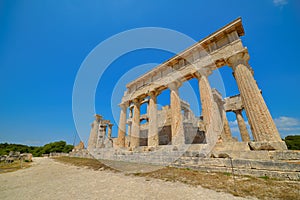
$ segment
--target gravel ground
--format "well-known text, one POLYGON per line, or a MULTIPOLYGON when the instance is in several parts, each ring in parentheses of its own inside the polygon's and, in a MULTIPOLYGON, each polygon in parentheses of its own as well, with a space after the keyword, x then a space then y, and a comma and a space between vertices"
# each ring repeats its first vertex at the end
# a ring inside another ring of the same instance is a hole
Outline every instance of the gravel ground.
POLYGON ((222 193, 200 187, 195 187, 177 182, 167 182, 155 179, 149 179, 141 177, 127 176, 121 173, 117 173, 106 171, 99 171, 67 165, 60 163, 48 158, 35 158, 30 168, 19 170, 14 172, 6 173, 0 175, 0 199, 20 199, 24 200, 29 199, 91 199, 148 199, 182 199, 220 199, 224 200, 229 199, 243 199, 226 193, 222 193))

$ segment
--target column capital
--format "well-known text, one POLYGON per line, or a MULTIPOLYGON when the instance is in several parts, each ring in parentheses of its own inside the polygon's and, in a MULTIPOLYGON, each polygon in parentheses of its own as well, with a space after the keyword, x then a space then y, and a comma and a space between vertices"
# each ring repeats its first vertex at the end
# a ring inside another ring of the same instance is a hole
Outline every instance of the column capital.
POLYGON ((207 77, 212 74, 212 70, 208 68, 200 68, 198 71, 193 74, 197 79, 200 79, 202 76, 207 77))
POLYGON ((113 125, 115 125, 110 123, 108 124, 109 128, 112 128, 113 125))
POLYGON ((243 53, 238 53, 230 57, 226 60, 226 64, 234 69, 237 65, 242 64, 248 67, 249 66, 248 62, 250 58, 249 54, 246 52, 241 52, 243 53))
POLYGON ((132 100, 133 104, 136 105, 140 105, 141 103, 141 99, 137 98, 136 98, 132 100))
POLYGON ((160 92, 156 90, 152 90, 154 91, 151 91, 148 93, 149 97, 155 97, 159 95, 160 93, 160 92))
POLYGON ((236 114, 238 114, 242 113, 242 110, 244 109, 237 109, 235 110, 232 111, 236 114))
POLYGON ((169 89, 173 90, 177 90, 182 84, 182 82, 177 80, 175 81, 174 81, 170 83, 167 85, 169 89))
POLYGON ((118 105, 123 109, 125 109, 129 106, 129 102, 123 102, 118 105))

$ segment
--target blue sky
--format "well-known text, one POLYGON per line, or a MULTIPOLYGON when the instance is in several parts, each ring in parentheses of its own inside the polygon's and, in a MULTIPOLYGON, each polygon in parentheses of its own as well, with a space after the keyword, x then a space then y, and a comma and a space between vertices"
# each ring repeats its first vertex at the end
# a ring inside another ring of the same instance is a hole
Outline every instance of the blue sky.
MULTIPOLYGON (((300 134, 300 107, 299 100, 300 70, 298 58, 299 54, 300 16, 300 2, 290 0, 206 1, 154 1, 122 0, 118 1, 106 0, 99 1, 59 0, 0 0, 0 142, 19 143, 31 145, 42 145, 51 141, 64 140, 72 144, 76 133, 72 115, 72 91, 76 75, 84 59, 99 43, 116 34, 129 29, 144 27, 160 27, 172 29, 183 33, 198 41, 238 17, 242 17, 246 35, 242 38, 244 45, 248 47, 250 55, 250 64, 254 70, 256 79, 274 119, 283 137, 289 134, 300 134)), ((96 112, 113 121, 111 101, 112 91, 122 75, 136 66, 148 63, 160 63, 171 57, 171 53, 150 49, 131 52, 119 58, 108 67, 98 85, 96 96, 96 112)), ((220 69, 226 89, 226 95, 233 95, 238 92, 229 68, 220 69)), ((237 128, 233 114, 227 114, 234 133, 237 128)), ((161 98, 161 104, 168 102, 163 98, 168 94, 163 94, 161 98)), ((93 122, 93 115, 88 121, 93 122)), ((117 129, 114 125, 114 136, 117 129)), ((90 127, 86 124, 88 133, 90 127)), ((80 141, 77 136, 76 142, 80 141)))

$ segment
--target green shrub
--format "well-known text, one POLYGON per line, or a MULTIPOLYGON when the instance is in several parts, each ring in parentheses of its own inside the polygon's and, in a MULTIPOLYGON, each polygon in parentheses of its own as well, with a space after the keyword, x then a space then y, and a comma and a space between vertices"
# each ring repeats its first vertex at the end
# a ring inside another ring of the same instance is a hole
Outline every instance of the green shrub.
POLYGON ((31 154, 35 157, 39 157, 43 155, 41 154, 48 154, 52 152, 57 152, 68 153, 73 149, 73 145, 67 145, 65 141, 57 141, 59 142, 55 142, 49 143, 41 147, 31 146, 16 144, 0 143, 0 156, 3 155, 8 155, 10 151, 17 151, 21 153, 33 153, 31 154))
POLYGON ((285 137, 285 139, 284 140, 289 150, 300 150, 300 135, 292 135, 294 136, 289 136, 285 137))

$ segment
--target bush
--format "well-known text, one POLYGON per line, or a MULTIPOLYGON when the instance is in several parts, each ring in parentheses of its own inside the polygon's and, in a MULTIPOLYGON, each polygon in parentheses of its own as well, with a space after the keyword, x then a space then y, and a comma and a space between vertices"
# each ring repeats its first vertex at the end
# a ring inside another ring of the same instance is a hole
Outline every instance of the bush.
POLYGON ((65 141, 60 141, 56 142, 53 142, 45 145, 41 147, 30 146, 17 144, 0 143, 0 156, 3 155, 9 155, 7 154, 11 151, 17 151, 21 153, 33 153, 31 154, 35 157, 39 157, 43 155, 41 154, 48 154, 52 152, 57 152, 68 153, 73 149, 73 145, 67 145, 65 141))
POLYGON ((300 135, 296 135, 292 136, 289 136, 285 137, 285 139, 284 140, 289 150, 300 150, 300 135))

